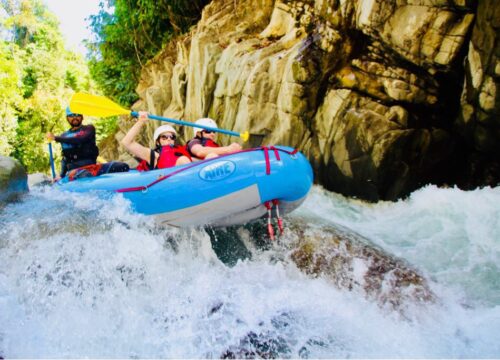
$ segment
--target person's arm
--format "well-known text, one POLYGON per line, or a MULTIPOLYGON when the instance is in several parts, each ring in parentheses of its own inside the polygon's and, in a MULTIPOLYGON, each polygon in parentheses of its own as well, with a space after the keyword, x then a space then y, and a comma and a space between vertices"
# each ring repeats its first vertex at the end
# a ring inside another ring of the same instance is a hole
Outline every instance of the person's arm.
POLYGON ((208 155, 212 153, 219 155, 227 154, 241 150, 241 146, 237 143, 233 143, 228 146, 220 147, 205 147, 200 144, 196 144, 191 147, 191 152, 197 157, 203 159, 208 155))
POLYGON ((93 137, 95 137, 95 129, 93 125, 86 125, 88 126, 83 126, 82 129, 73 136, 72 137, 68 136, 54 136, 54 140, 61 143, 74 144, 81 144, 87 141, 93 137))
POLYGON ((121 144, 133 155, 143 160, 146 160, 149 164, 150 158, 150 149, 141 145, 135 141, 135 139, 139 133, 145 123, 148 121, 147 112, 139 112, 139 117, 135 124, 131 127, 123 139, 121 140, 121 144))

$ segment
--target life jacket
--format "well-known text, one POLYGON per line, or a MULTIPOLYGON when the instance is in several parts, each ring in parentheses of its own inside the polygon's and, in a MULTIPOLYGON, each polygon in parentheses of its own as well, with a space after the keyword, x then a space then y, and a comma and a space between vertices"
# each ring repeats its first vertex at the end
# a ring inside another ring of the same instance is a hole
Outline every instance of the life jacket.
POLYGON ((128 164, 121 162, 112 161, 107 163, 101 164, 93 164, 81 167, 71 170, 67 174, 68 180, 71 181, 81 178, 88 177, 93 177, 108 173, 126 172, 130 170, 128 164))
POLYGON ((140 160, 138 166, 137 164, 136 170, 137 170, 141 172, 145 171, 149 171, 151 169, 149 163, 145 160, 140 160))
POLYGON ((172 167, 176 165, 177 159, 183 156, 188 157, 191 161, 191 155, 187 152, 183 146, 176 145, 172 146, 168 146, 160 147, 155 150, 151 150, 149 163, 143 159, 136 168, 139 171, 147 171, 153 169, 159 169, 172 167), (156 166, 154 168, 155 152, 159 152, 159 157, 156 166))
MULTIPOLYGON (((95 137, 91 137, 86 141, 80 144, 72 144, 62 143, 62 153, 63 157, 67 164, 78 162, 84 160, 89 160, 95 164, 99 151, 95 143, 95 137)), ((88 131, 87 129, 90 125, 82 126, 78 131, 78 132, 70 130, 63 133, 63 136, 67 136, 72 137, 76 136, 81 131, 88 131)))
POLYGON ((91 164, 93 165, 89 165, 77 168, 69 171, 67 174, 69 181, 72 181, 78 178, 89 177, 94 177, 98 175, 102 167, 102 164, 91 164))
POLYGON ((207 138, 202 138, 202 146, 208 147, 212 147, 216 148, 221 146, 212 140, 207 138))
POLYGON ((201 138, 197 136, 198 137, 196 137, 188 142, 185 147, 186 151, 190 154, 190 157, 195 157, 197 156, 193 154, 190 149, 190 143, 191 143, 196 140, 199 140, 202 146, 207 147, 212 147, 216 148, 221 146, 212 140, 207 138, 201 138))

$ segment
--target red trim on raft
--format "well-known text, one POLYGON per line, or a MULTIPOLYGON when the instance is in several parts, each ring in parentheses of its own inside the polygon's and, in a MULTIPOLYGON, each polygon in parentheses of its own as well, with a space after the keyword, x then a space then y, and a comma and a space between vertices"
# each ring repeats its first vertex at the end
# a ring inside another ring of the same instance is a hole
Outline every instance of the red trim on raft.
POLYGON ((154 185, 160 182, 177 174, 210 161, 219 160, 227 156, 237 153, 249 152, 254 151, 258 151, 262 150, 264 153, 266 164, 266 175, 271 175, 271 168, 269 154, 269 150, 273 150, 276 158, 279 161, 281 161, 279 154, 279 150, 280 151, 293 155, 299 151, 295 149, 291 152, 286 150, 277 148, 273 146, 268 147, 266 146, 261 147, 248 149, 223 155, 221 156, 193 163, 186 167, 177 170, 167 175, 162 176, 153 182, 147 185, 143 186, 124 188, 116 190, 114 191, 120 193, 138 191, 144 191, 148 189, 154 185))

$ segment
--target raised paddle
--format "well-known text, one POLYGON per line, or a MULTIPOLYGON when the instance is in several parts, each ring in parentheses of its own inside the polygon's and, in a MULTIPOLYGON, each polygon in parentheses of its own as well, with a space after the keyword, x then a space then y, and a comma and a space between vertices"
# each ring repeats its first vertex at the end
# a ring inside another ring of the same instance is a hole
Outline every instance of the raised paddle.
MULTIPOLYGON (((70 100, 69 108, 74 113, 98 117, 104 117, 130 114, 135 117, 139 116, 137 112, 132 112, 122 107, 106 97, 82 93, 75 93, 70 100)), ((239 137, 245 142, 249 139, 249 132, 247 131, 240 133, 233 131, 210 127, 185 121, 147 114, 150 119, 168 122, 180 125, 201 128, 207 130, 239 137)))

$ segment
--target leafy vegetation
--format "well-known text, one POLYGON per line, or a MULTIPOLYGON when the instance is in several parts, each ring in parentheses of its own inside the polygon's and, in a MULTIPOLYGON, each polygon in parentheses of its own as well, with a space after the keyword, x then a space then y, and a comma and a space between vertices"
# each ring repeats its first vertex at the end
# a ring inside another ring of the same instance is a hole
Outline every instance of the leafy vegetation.
POLYGON ((21 161, 29 172, 47 171, 49 163, 45 135, 48 131, 59 133, 67 128, 64 111, 72 94, 76 91, 94 91, 86 62, 82 56, 66 50, 57 19, 40 0, 2 0, 0 4, 0 69, 2 73, 0 80, 0 154, 14 157, 21 161))
MULTIPOLYGON (((14 157, 21 161, 29 173, 49 170, 48 154, 45 139, 45 132, 60 133, 68 128, 64 112, 72 94, 77 91, 105 94, 125 106, 131 105, 137 98, 135 91, 142 66, 160 51, 164 44, 176 35, 185 32, 200 18, 202 9, 210 0, 102 0, 98 14, 90 17, 94 38, 86 43, 90 53, 88 59, 65 49, 57 18, 48 10, 41 0, 0 0, 0 154, 14 157)), ((117 118, 92 120, 96 128, 98 141, 117 130, 117 118)), ((56 146, 55 156, 61 156, 56 146)))
POLYGON ((200 18, 202 9, 210 0, 158 0, 107 0, 108 8, 102 1, 100 13, 91 17, 91 27, 96 38, 86 44, 91 52, 90 63, 91 74, 106 94, 125 106, 131 105, 137 98, 135 91, 142 66, 159 52, 163 46, 174 36, 184 32, 200 18))

